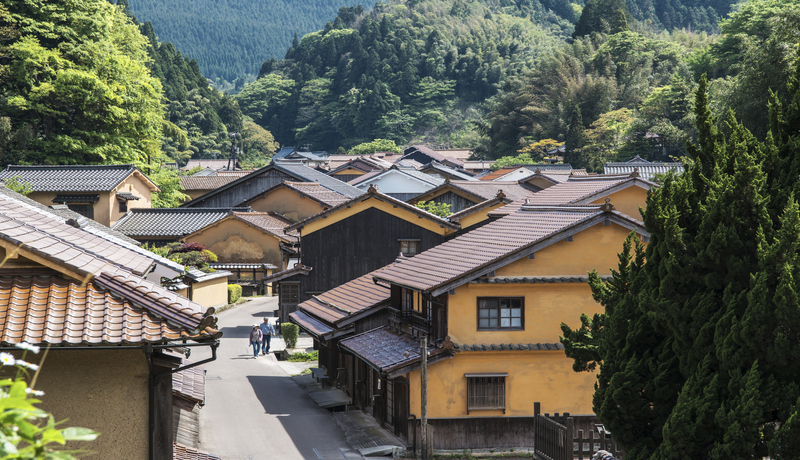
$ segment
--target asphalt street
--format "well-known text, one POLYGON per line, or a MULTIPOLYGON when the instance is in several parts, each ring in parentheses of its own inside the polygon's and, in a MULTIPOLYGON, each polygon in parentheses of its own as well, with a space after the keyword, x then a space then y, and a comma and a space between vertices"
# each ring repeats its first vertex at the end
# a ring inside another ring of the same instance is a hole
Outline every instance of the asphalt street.
MULTIPOLYGON (((344 434, 328 411, 319 408, 280 365, 272 354, 253 359, 252 348, 248 348, 248 335, 253 326, 277 308, 277 297, 257 299, 218 314, 218 325, 223 334, 217 360, 206 365, 206 404, 200 411, 200 449, 228 460, 250 460, 273 459, 299 460, 303 459, 326 460, 359 459, 363 458, 347 444, 344 434)), ((284 347, 281 339, 274 340, 273 349, 284 347)), ((192 359, 203 359, 199 354, 192 359)))

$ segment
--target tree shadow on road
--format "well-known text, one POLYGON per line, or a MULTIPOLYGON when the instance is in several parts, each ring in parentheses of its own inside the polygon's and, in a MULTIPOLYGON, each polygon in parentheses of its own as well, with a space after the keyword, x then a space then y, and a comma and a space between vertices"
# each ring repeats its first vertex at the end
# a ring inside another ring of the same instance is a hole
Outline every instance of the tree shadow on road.
POLYGON ((348 446, 341 428, 336 423, 331 413, 318 407, 305 391, 298 386, 290 376, 248 376, 251 385, 266 413, 277 416, 283 426, 286 433, 290 436, 296 447, 306 459, 319 459, 318 455, 314 452, 314 448, 330 447, 335 448, 348 446))

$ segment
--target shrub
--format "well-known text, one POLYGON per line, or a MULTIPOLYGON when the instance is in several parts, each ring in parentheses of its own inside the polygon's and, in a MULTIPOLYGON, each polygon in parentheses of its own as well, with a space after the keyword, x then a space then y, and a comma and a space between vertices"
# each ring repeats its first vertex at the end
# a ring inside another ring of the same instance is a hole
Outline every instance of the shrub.
POLYGON ((292 362, 299 362, 318 361, 318 351, 312 351, 311 353, 299 352, 294 353, 286 360, 292 362))
POLYGON ((241 298, 242 292, 242 286, 235 284, 228 284, 227 288, 228 290, 228 303, 233 304, 241 298))
POLYGON ((281 328, 281 333, 285 341, 287 348, 295 348, 297 341, 299 332, 299 328, 296 324, 290 323, 282 323, 281 328))

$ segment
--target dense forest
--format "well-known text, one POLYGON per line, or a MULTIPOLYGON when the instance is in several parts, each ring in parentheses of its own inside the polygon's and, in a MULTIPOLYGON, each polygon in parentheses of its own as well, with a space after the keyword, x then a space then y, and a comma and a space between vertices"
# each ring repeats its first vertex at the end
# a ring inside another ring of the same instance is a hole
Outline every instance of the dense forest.
MULTIPOLYGON (((709 72, 718 77, 735 75, 735 64, 722 55, 744 45, 727 39, 724 49, 714 45, 720 36, 701 31, 719 31, 717 20, 729 11, 732 2, 656 2, 612 0, 591 0, 584 5, 562 1, 532 1, 394 0, 377 4, 370 12, 358 7, 343 8, 324 29, 295 40, 283 60, 265 60, 257 79, 236 96, 244 114, 274 134, 277 142, 333 150, 384 137, 399 144, 420 143, 475 149, 484 159, 514 155, 544 138, 568 143, 574 165, 596 169, 611 156, 652 155, 653 143, 663 143, 658 155, 681 155, 685 141, 693 135, 688 98, 700 73, 709 72)), ((741 33, 741 28, 728 19, 724 37, 741 33)))
POLYGON ((265 59, 283 57, 295 33, 302 35, 319 29, 334 16, 340 7, 350 5, 352 0, 262 0, 254 1, 232 0, 194 0, 190 1, 168 0, 130 0, 129 5, 133 14, 143 22, 152 22, 159 40, 172 43, 187 56, 197 61, 201 72, 227 90, 226 82, 239 86, 246 80, 252 80, 265 59))

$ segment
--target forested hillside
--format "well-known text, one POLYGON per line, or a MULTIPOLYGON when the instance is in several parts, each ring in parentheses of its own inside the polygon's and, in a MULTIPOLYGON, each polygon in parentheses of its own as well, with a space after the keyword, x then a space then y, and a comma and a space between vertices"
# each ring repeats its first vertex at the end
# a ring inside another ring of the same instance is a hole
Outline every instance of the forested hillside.
POLYGON ((213 80, 221 79, 231 83, 248 74, 254 77, 264 60, 271 58, 282 58, 290 45, 294 34, 302 35, 319 29, 334 17, 340 6, 350 6, 353 0, 193 0, 189 1, 171 0, 129 0, 130 11, 142 22, 151 21, 160 41, 172 43, 188 57, 197 61, 203 74, 213 80))
MULTIPOLYGON (((510 80, 502 92, 490 101, 490 110, 482 127, 487 136, 484 153, 491 156, 512 155, 526 145, 539 139, 549 138, 566 141, 567 161, 575 166, 598 170, 605 161, 627 159, 637 154, 654 159, 663 159, 665 155, 685 156, 685 142, 696 137, 692 100, 701 75, 711 78, 709 85, 710 108, 723 120, 727 110, 734 110, 749 130, 763 138, 766 132, 768 89, 774 90, 782 98, 786 98, 788 81, 800 35, 799 0, 768 0, 749 2, 721 23, 721 36, 711 36, 683 31, 655 34, 627 29, 612 34, 592 32, 565 44, 524 77, 510 80)), ((596 0, 610 6, 616 0, 596 0)))
POLYGON ((346 148, 376 138, 392 139, 398 144, 425 143, 474 148, 489 158, 512 154, 543 137, 565 141, 577 105, 590 98, 581 108, 582 123, 586 129, 602 115, 620 109, 630 110, 607 116, 630 125, 631 114, 651 91, 690 71, 683 58, 713 41, 706 33, 681 32, 663 33, 663 26, 715 30, 718 17, 728 11, 731 1, 659 3, 658 8, 645 1, 591 0, 585 5, 570 3, 565 0, 484 1, 452 0, 391 0, 368 12, 359 7, 343 9, 324 29, 294 41, 284 60, 267 60, 261 68, 258 80, 236 96, 244 113, 272 132, 280 143, 311 144, 318 149, 346 148), (531 108, 529 97, 539 98, 541 105, 531 108), (528 84, 535 85, 538 96, 530 95, 528 84))
POLYGON ((272 132, 280 143, 312 144, 315 149, 336 149, 384 137, 403 145, 413 139, 424 141, 468 146, 476 141, 470 121, 479 114, 474 107, 495 93, 509 76, 523 74, 544 54, 551 52, 558 42, 554 36, 525 19, 491 10, 483 3, 442 0, 429 0, 412 5, 402 2, 376 6, 371 13, 359 8, 345 8, 324 30, 306 35, 286 52, 286 60, 265 62, 255 83, 247 86, 237 97, 243 113, 272 132))

